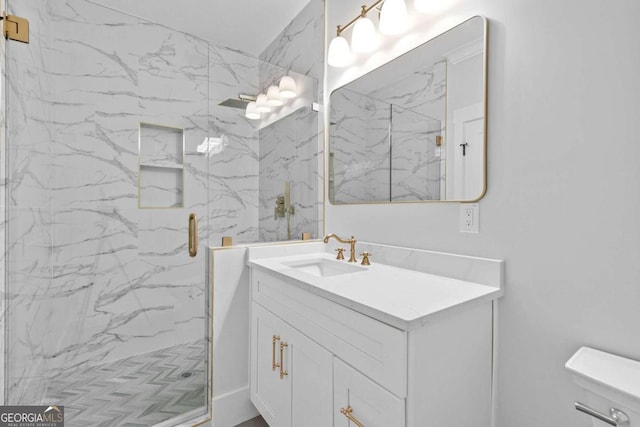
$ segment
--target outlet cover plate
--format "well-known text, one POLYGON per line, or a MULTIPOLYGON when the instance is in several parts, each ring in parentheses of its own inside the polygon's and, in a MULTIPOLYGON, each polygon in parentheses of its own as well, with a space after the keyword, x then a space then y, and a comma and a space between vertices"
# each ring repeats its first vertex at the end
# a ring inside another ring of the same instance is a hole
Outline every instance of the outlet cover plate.
POLYGON ((479 233, 479 203, 461 203, 460 206, 459 218, 459 222, 460 232, 471 233, 479 233))

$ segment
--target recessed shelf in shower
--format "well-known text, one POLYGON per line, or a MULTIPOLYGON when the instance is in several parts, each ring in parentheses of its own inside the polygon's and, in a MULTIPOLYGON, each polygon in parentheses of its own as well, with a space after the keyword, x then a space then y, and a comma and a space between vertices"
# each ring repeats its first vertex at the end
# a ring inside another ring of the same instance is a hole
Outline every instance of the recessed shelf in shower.
POLYGON ((184 129, 168 126, 141 122, 139 130, 139 208, 179 208, 184 206, 184 129))

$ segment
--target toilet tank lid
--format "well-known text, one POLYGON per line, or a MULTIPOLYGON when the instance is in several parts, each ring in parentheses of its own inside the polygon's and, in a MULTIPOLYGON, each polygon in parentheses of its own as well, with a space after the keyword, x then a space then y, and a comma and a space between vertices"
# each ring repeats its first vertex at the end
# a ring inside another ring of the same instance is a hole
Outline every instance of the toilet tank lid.
POLYGON ((616 390, 636 399, 640 399, 640 362, 587 347, 582 347, 573 355, 565 365, 567 369, 576 375, 587 379, 611 389, 616 390))

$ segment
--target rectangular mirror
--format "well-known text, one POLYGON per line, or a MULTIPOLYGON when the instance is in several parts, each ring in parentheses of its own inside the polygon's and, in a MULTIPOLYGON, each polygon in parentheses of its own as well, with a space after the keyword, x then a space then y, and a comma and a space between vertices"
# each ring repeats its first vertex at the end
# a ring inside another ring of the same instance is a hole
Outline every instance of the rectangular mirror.
POLYGON ((450 201, 478 201, 486 191, 486 105, 487 21, 482 17, 476 16, 361 77, 333 91, 330 97, 329 155, 329 200, 334 204, 450 201))

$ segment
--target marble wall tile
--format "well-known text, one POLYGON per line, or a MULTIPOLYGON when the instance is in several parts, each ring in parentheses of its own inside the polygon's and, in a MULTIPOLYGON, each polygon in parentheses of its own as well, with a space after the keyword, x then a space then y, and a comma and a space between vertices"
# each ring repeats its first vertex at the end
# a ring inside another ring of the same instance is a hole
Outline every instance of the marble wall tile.
POLYGON ((391 201, 440 200, 441 175, 440 166, 440 150, 436 143, 436 136, 441 134, 441 121, 418 113, 413 110, 392 105, 391 142, 392 149, 391 158, 391 201))
POLYGON ((192 261, 186 250, 188 213, 194 211, 201 219, 201 252, 207 245, 209 162, 195 148, 209 133, 209 44, 193 37, 79 0, 62 2, 21 2, 17 13, 31 16, 32 42, 11 55, 8 83, 13 82, 15 103, 19 106, 8 119, 11 136, 7 152, 15 166, 8 172, 13 209, 9 209, 8 283, 11 325, 8 339, 10 402, 37 403, 46 383, 81 366, 89 366, 202 338, 205 330, 205 253, 192 261), (140 120, 185 128, 185 202, 190 209, 176 209, 169 216, 159 211, 138 209, 138 137, 140 120), (16 91, 20 87, 31 88, 26 97, 16 91), (50 24, 52 34, 37 33, 50 24), (48 91, 36 97, 37 87, 48 91), (33 16, 43 17, 42 22, 34 22, 33 16))
MULTIPOLYGON (((274 176, 265 186, 265 199, 271 199, 269 185, 281 178, 272 172, 283 169, 297 180, 292 187, 297 213, 292 224, 296 234, 320 227, 318 186, 321 158, 318 154, 318 114, 307 109, 301 109, 265 133, 264 142, 256 124, 244 118, 244 110, 219 106, 220 102, 242 93, 255 94, 261 89, 260 59, 81 0, 43 2, 27 0, 15 3, 14 13, 31 17, 31 45, 8 44, 6 99, 13 107, 7 118, 7 147, 2 153, 11 167, 6 172, 8 196, 6 253, 8 310, 0 311, 0 324, 7 317, 12 325, 7 341, 10 403, 38 403, 47 383, 72 371, 199 339, 207 331, 206 245, 217 244, 222 236, 233 236, 235 244, 275 238, 278 230, 259 236, 261 160, 265 177, 274 176), (139 208, 139 122, 184 128, 184 208, 161 210, 139 208), (187 257, 187 217, 191 211, 199 216, 200 255, 194 259, 187 257), (225 149, 211 156, 196 149, 208 137, 222 137, 225 149), (298 152, 294 163, 287 163, 286 149, 298 152), (289 134, 293 146, 275 144, 289 134), (269 168, 268 162, 278 163, 286 168, 269 168)), ((322 35, 313 38, 321 45, 312 58, 296 55, 312 32, 322 28, 322 18, 305 9, 273 45, 271 58, 310 75, 322 73, 322 35)))
POLYGON ((46 209, 24 207, 26 208, 11 208, 6 212, 7 224, 6 284, 7 318, 8 326, 6 340, 7 349, 6 360, 7 366, 8 402, 19 402, 21 398, 30 399, 38 399, 42 379, 48 374, 49 360, 43 356, 43 341, 51 331, 47 326, 49 320, 57 308, 48 297, 52 286, 51 256, 51 211, 46 209))
POLYGON ((418 113, 443 121, 446 116, 446 61, 441 61, 427 67, 419 69, 396 80, 389 82, 382 88, 367 94, 372 97, 400 107, 413 110, 418 113))
MULTIPOLYGON (((77 0, 56 11, 60 30, 55 34, 57 44, 65 46, 69 61, 55 61, 57 98, 61 108, 56 109, 57 138, 56 175, 56 216, 54 255, 56 270, 54 281, 62 288, 93 288, 72 318, 82 321, 82 329, 69 336, 70 343, 59 339, 57 352, 66 354, 60 370, 73 365, 102 363, 175 344, 177 323, 175 307, 191 301, 194 293, 200 295, 199 319, 203 319, 204 267, 189 260, 185 249, 188 213, 194 212, 207 221, 207 161, 194 149, 208 134, 208 44, 194 37, 77 0), (184 209, 177 209, 175 215, 165 216, 153 210, 145 211, 145 223, 140 222, 138 204, 138 134, 140 121, 183 128, 185 141, 184 166, 184 209), (140 233, 147 237, 151 229, 158 240, 183 235, 170 250, 148 250, 149 242, 140 250, 140 233), (66 191, 66 178, 72 179, 70 170, 75 178, 73 191, 66 191), (91 34, 80 41, 75 34, 91 34)), ((201 233, 201 242, 206 243, 206 233, 201 233)), ((188 322, 183 312, 181 322, 188 322)))
POLYGON ((308 232, 317 237, 319 226, 316 205, 318 197, 317 177, 318 133, 310 131, 317 125, 317 113, 308 108, 301 109, 272 125, 260 130, 260 241, 265 242, 285 240, 300 240, 303 232, 308 232), (284 195, 285 181, 290 181, 291 205, 296 211, 291 215, 287 226, 287 217, 275 219, 274 209, 277 196, 284 195))
MULTIPOLYGON (((444 167, 446 150, 438 148, 435 144, 435 135, 445 136, 446 117, 447 75, 447 66, 445 61, 440 61, 431 66, 416 71, 390 84, 381 90, 373 92, 372 96, 385 101, 393 105, 392 124, 392 177, 391 196, 393 201, 426 200, 439 200, 441 196, 441 189, 446 187, 446 171, 444 167), (425 118, 421 121, 417 118, 421 115, 425 118)), ((443 138, 443 148, 447 139, 443 138)))
POLYGON ((209 57, 210 77, 210 94, 209 109, 210 113, 209 132, 210 137, 225 137, 226 147, 220 152, 209 157, 209 218, 211 226, 208 234, 213 245, 219 245, 223 236, 233 237, 234 243, 246 243, 258 241, 258 135, 256 125, 244 116, 245 110, 218 105, 229 98, 236 99, 240 93, 255 95, 258 91, 258 61, 239 52, 211 44, 209 57))
POLYGON ((336 201, 344 203, 371 202, 379 201, 438 200, 446 173, 441 166, 444 162, 444 151, 435 146, 435 136, 444 134, 446 111, 446 62, 439 62, 434 65, 410 74, 366 95, 356 93, 344 88, 332 95, 331 118, 331 166, 330 193, 336 195, 336 201))
POLYGON ((307 5, 283 30, 259 56, 261 60, 269 64, 276 65, 282 68, 290 69, 322 81, 324 70, 324 12, 325 4, 324 0, 310 0, 307 5))
POLYGON ((42 358, 31 360, 31 351, 39 352, 39 343, 44 333, 32 318, 46 319, 51 307, 38 305, 34 300, 42 299, 51 286, 51 242, 52 206, 51 187, 53 175, 50 161, 53 142, 53 115, 50 107, 53 97, 51 76, 46 73, 45 53, 50 47, 51 30, 45 8, 38 9, 39 1, 12 2, 7 5, 9 13, 29 17, 32 25, 30 46, 19 43, 4 44, 6 75, 3 89, 6 105, 12 106, 5 111, 6 124, 4 137, 3 164, 7 164, 3 179, 3 189, 8 196, 3 204, 3 221, 6 225, 5 245, 3 261, 7 273, 2 276, 6 310, 7 336, 2 337, 6 344, 7 402, 34 401, 42 392, 38 385, 47 373, 46 361, 42 358))
POLYGON ((307 5, 261 54, 262 64, 260 74, 261 85, 266 87, 274 82, 282 75, 281 69, 287 69, 306 76, 305 85, 312 85, 311 99, 304 99, 307 103, 290 115, 260 130, 260 195, 259 232, 260 241, 296 240, 301 238, 302 232, 310 232, 314 238, 321 233, 322 209, 322 142, 323 138, 321 114, 311 109, 309 104, 321 98, 324 64, 324 0, 311 0, 307 5), (288 227, 286 218, 275 218, 273 210, 277 196, 284 194, 284 181, 290 181, 292 205, 295 209, 288 227))
POLYGON ((332 97, 330 124, 332 138, 330 158, 330 166, 333 172, 330 183, 332 194, 338 195, 338 202, 348 203, 374 201, 388 201, 390 197, 390 158, 389 131, 391 110, 389 104, 348 90, 343 90, 332 97))

